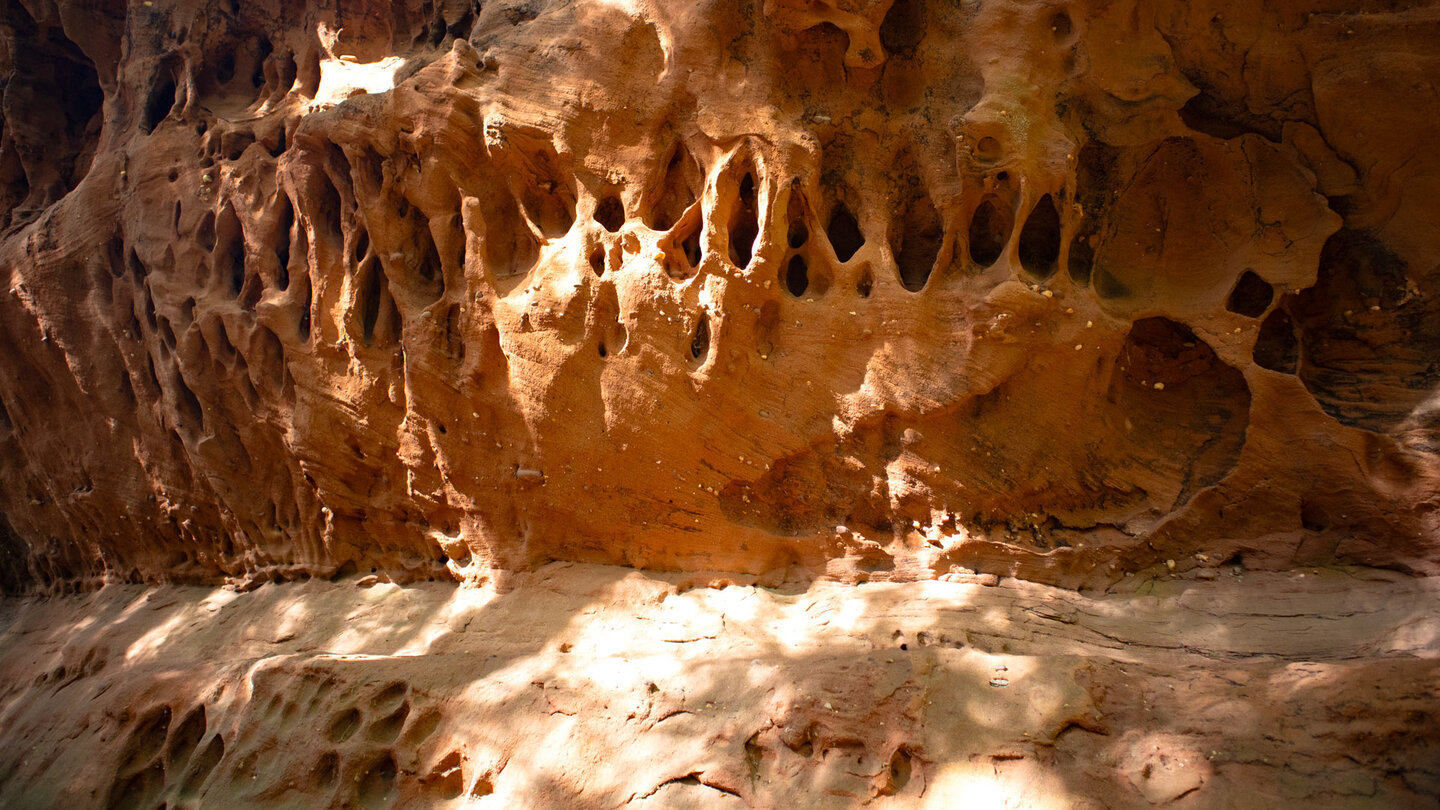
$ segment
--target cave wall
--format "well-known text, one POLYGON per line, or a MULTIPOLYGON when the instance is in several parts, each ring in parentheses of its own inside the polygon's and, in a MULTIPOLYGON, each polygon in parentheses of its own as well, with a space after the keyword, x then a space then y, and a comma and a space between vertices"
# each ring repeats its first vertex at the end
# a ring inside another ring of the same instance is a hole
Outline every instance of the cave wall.
POLYGON ((1437 116, 1440 10, 1432 4, 1301 2, 738 2, 80 3, 6 0, 0 51, 0 585, 9 590, 81 588, 107 580, 268 582, 374 569, 392 578, 480 581, 556 559, 658 568, 865 579, 927 578, 965 569, 1067 585, 1104 585, 1136 570, 1355 564, 1440 572, 1435 520, 1440 161, 1425 139, 1437 116))

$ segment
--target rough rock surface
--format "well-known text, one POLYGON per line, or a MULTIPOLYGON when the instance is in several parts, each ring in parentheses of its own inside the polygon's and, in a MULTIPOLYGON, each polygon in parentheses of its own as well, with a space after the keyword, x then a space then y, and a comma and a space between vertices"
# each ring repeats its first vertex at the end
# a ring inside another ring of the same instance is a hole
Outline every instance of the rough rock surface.
POLYGON ((946 808, 1433 808, 1440 793, 1440 590, 1436 581, 1352 570, 1315 574, 1231 573, 1209 583, 1156 583, 1149 593, 1091 597, 1026 582, 816 583, 806 589, 691 588, 681 574, 657 577, 621 568, 556 563, 539 569, 511 593, 441 584, 271 584, 247 594, 189 586, 116 586, 88 595, 11 602, 0 614, 0 725, 8 742, 0 759, 0 802, 9 807, 164 807, 839 808, 858 806, 946 808))
POLYGON ((394 577, 480 579, 554 560, 859 579, 924 578, 963 568, 1065 585, 1101 585, 1171 559, 1183 570, 1237 558, 1254 569, 1341 562, 1436 574, 1436 456, 1431 416, 1437 369, 1440 158, 1426 143, 1436 117, 1440 9, 1324 2, 1046 3, 977 2, 513 3, 67 3, 6 0, 0 307, 0 504, 4 578, 11 590, 107 580, 256 581, 379 567, 394 577))
POLYGON ((1428 144, 1440 114, 1440 4, 1330 0, 485 0, 216 0, 0 0, 0 593, 0 803, 9 806, 707 806, 1432 807, 1440 793, 1440 578, 1440 154, 1428 144))

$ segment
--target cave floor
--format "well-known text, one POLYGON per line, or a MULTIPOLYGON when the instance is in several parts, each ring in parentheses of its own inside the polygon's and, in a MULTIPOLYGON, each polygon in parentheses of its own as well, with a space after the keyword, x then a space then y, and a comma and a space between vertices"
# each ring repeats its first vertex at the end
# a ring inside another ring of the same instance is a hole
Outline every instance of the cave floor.
POLYGON ((1158 579, 1106 594, 1076 593, 1009 579, 848 585, 826 581, 788 588, 701 584, 685 575, 558 562, 512 580, 503 590, 428 583, 402 587, 368 578, 263 586, 251 592, 188 586, 110 586, 86 595, 0 600, 0 806, 11 807, 692 807, 954 807, 1095 808, 1435 807, 1440 791, 1440 581, 1365 569, 1315 569, 1281 574, 1225 570, 1216 581, 1158 579))

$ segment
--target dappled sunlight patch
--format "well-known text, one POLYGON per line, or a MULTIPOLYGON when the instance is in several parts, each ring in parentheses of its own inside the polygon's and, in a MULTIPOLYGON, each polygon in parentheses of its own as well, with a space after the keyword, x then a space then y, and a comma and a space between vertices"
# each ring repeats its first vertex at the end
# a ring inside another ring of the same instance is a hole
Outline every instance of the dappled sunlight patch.
MULTIPOLYGON (((1250 575, 1188 586, 1182 598, 1083 595, 1014 580, 851 585, 825 581, 786 590, 745 585, 696 586, 684 576, 558 563, 510 582, 506 590, 434 584, 400 587, 367 578, 262 587, 248 593, 180 588, 102 592, 85 604, 97 621, 73 628, 64 601, 22 606, 7 636, 0 687, 21 690, 0 716, 17 741, 95 758, 105 739, 124 740, 124 750, 60 781, 55 774, 68 760, 0 761, 0 799, 40 805, 42 785, 73 784, 118 798, 269 807, 306 799, 358 805, 424 806, 491 796, 502 806, 588 803, 651 806, 688 797, 803 807, 818 794, 852 804, 888 796, 907 806, 1067 806, 1101 780, 1140 800, 1222 795, 1236 772, 1208 764, 1205 736, 1230 735, 1281 763, 1289 739, 1305 737, 1308 757, 1355 756, 1374 796, 1389 761, 1416 755, 1405 739, 1370 748, 1340 743, 1375 716, 1373 683, 1390 683, 1405 711, 1434 711, 1433 665, 1408 646, 1433 637, 1440 593, 1409 580, 1349 584, 1250 575), (1286 733, 1272 742, 1257 719, 1282 709, 1286 733), (1325 594, 1325 633, 1299 632, 1315 624, 1316 594, 1325 594), (1218 658, 1237 662, 1222 678, 1208 668, 1218 658), (1319 717, 1332 732, 1314 734, 1319 717)), ((1306 790, 1322 790, 1326 773, 1317 767, 1298 777, 1306 790)))

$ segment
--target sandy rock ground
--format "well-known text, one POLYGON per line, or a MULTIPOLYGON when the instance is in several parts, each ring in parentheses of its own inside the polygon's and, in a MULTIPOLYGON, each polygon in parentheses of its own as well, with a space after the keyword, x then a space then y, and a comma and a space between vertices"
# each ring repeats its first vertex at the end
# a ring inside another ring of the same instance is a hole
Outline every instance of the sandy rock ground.
POLYGON ((197 587, 112 586, 88 595, 3 602, 0 671, 0 803, 7 807, 852 807, 1143 808, 1434 807, 1440 786, 1440 582, 1347 568, 1276 574, 1225 570, 1216 580, 1127 580, 1124 592, 1088 595, 1005 578, 850 585, 826 582, 776 587, 557 562, 498 590, 437 583, 402 587, 370 577, 265 586, 248 593, 197 587))

